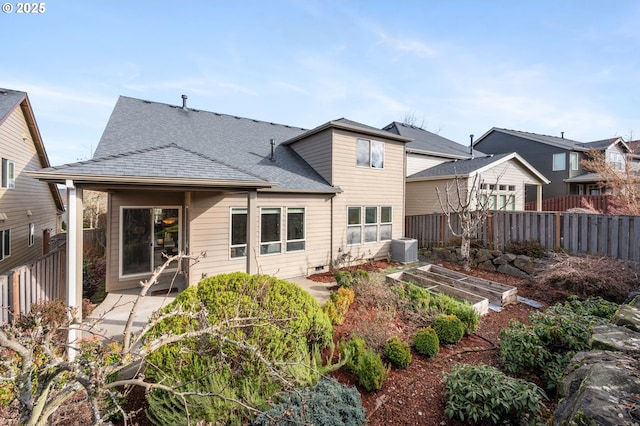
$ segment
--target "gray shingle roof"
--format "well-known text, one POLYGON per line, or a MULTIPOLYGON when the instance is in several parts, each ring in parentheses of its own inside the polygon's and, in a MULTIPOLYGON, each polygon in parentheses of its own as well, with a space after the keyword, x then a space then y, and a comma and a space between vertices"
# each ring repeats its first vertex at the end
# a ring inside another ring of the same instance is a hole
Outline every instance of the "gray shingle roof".
POLYGON ((512 155, 508 153, 470 159, 459 160, 446 162, 424 170, 409 176, 408 179, 417 178, 437 177, 442 176, 453 176, 457 175, 464 176, 468 175, 507 156, 512 155))
POLYGON ((110 167, 115 167, 110 173, 120 176, 120 170, 133 176, 150 176, 155 173, 167 177, 201 177, 250 180, 279 183, 274 189, 312 191, 336 191, 315 170, 283 142, 306 131, 305 129, 234 116, 180 107, 121 96, 116 104, 91 161, 58 167, 59 173, 80 171, 88 173, 101 172, 109 173, 110 167), (275 139, 274 161, 271 160, 271 139, 275 139), (148 170, 150 163, 159 169, 155 171, 148 170))
MULTIPOLYGON (((421 151, 425 153, 436 154, 451 158, 470 158, 469 147, 418 127, 398 122, 393 122, 381 129, 389 132, 403 136, 412 138, 414 140, 406 144, 406 148, 409 150, 421 151)), ((486 154, 476 151, 474 156, 483 156, 486 154)))
POLYGON ((494 127, 477 140, 474 144, 479 142, 485 137, 493 131, 496 131, 531 140, 537 142, 570 150, 579 151, 587 151, 591 149, 596 149, 605 148, 619 139, 617 138, 612 138, 594 141, 592 142, 582 142, 566 138, 521 131, 499 128, 494 127))
POLYGON ((172 144, 162 146, 146 148, 119 154, 110 155, 70 164, 46 169, 48 173, 53 174, 57 173, 65 174, 130 177, 149 178, 192 179, 213 181, 224 180, 230 180, 250 182, 264 182, 264 180, 252 174, 236 169, 221 162, 172 144), (183 166, 189 163, 189 167, 183 166))
POLYGON ((17 91, 9 89, 0 88, 0 122, 4 120, 5 118, 25 96, 26 94, 25 92, 17 91))

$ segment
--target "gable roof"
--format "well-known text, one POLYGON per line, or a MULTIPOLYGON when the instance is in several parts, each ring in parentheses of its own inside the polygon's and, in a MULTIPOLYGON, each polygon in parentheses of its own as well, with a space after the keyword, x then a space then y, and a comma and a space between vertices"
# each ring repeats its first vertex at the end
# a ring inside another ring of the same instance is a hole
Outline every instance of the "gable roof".
MULTIPOLYGON (((11 114, 20 106, 29 130, 30 137, 34 144, 42 168, 50 167, 50 163, 44 145, 27 93, 25 92, 8 89, 0 88, 0 125, 1 127, 11 114)), ((56 207, 60 212, 64 211, 64 204, 56 184, 50 183, 49 188, 56 207)))
MULTIPOLYGON (((406 150, 409 152, 440 156, 453 159, 464 159, 471 158, 468 147, 441 136, 418 127, 394 121, 382 129, 385 131, 413 139, 414 140, 406 144, 406 150)), ((475 151, 473 156, 486 156, 483 152, 475 151)))
POLYGON ((37 173, 41 179, 60 179, 66 175, 97 183, 122 182, 139 183, 143 181, 152 184, 159 179, 166 184, 193 186, 227 186, 269 188, 275 191, 325 192, 330 193, 340 192, 339 188, 333 187, 325 180, 290 147, 284 142, 305 133, 306 129, 273 123, 121 96, 115 106, 92 160, 43 170, 37 173), (272 157, 271 139, 275 140, 272 157))
POLYGON ((473 175, 481 173, 491 168, 513 159, 518 162, 542 183, 548 184, 550 181, 547 179, 517 153, 513 152, 469 159, 460 160, 445 162, 414 174, 407 177, 407 181, 439 180, 444 179, 451 179, 457 177, 469 177, 473 175))
POLYGON ((534 133, 501 128, 493 127, 474 142, 474 146, 478 144, 492 132, 498 132, 503 133, 552 146, 568 150, 579 151, 588 151, 592 149, 604 150, 613 144, 621 144, 629 152, 629 148, 621 138, 617 137, 589 142, 582 142, 575 140, 568 139, 563 136, 559 137, 534 133))
POLYGON ((411 142, 411 138, 381 130, 371 126, 366 125, 350 120, 343 118, 330 121, 306 132, 296 136, 286 141, 285 144, 290 145, 300 140, 330 128, 334 128, 348 131, 361 133, 369 136, 393 140, 404 143, 411 142))

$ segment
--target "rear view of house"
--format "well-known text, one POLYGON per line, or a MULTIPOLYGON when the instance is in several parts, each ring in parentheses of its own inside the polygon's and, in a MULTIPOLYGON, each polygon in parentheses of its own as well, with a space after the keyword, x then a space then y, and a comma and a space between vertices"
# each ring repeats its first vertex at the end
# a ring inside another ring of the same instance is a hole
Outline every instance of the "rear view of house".
POLYGON ((92 160, 41 170, 33 175, 47 182, 64 183, 75 192, 76 201, 82 204, 82 188, 108 192, 107 291, 134 287, 164 261, 162 255, 183 252, 199 257, 197 264, 181 269, 183 285, 192 285, 207 275, 236 271, 268 274, 289 278, 326 270, 334 264, 389 256, 392 239, 403 237, 405 145, 411 139, 344 119, 327 122, 311 130, 188 108, 185 95, 181 107, 120 96, 92 160))
POLYGON ((49 239, 59 231, 59 218, 64 208, 59 192, 55 184, 42 182, 26 175, 30 172, 49 167, 49 162, 28 96, 25 92, 6 89, 0 89, 0 171, 1 175, 0 190, 0 274, 31 261, 49 251, 49 239))

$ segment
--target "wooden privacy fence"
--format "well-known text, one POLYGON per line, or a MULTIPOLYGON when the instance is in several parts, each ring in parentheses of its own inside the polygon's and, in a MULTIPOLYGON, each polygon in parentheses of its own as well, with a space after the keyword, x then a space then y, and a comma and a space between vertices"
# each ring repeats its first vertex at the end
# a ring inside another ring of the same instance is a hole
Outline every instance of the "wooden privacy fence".
POLYGON ((56 299, 64 299, 66 294, 66 275, 65 270, 66 248, 64 245, 30 263, 14 269, 0 276, 0 324, 6 323, 19 315, 29 313, 32 306, 30 305, 56 299))
MULTIPOLYGON (((485 247, 503 250, 510 241, 538 241, 546 249, 561 248, 572 253, 605 255, 616 259, 640 261, 640 216, 627 216, 577 213, 521 211, 515 212, 493 211, 490 215, 484 225, 480 228, 475 236, 485 247)), ((406 217, 405 230, 406 237, 417 239, 419 247, 443 247, 451 244, 456 238, 449 229, 446 216, 441 213, 406 217)), ((458 215, 452 215, 451 220, 453 227, 456 231, 460 230, 458 215)))

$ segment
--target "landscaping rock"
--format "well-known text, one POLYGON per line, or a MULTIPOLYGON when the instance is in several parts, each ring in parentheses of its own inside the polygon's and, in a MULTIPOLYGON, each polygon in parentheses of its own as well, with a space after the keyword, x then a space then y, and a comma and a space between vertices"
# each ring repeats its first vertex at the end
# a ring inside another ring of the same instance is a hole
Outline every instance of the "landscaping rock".
POLYGON ((533 261, 531 257, 523 255, 518 255, 513 262, 513 266, 525 272, 530 275, 531 275, 538 271, 540 267, 540 264, 533 261))
POLYGON ((618 311, 614 317, 612 322, 616 325, 626 327, 637 332, 640 332, 640 309, 634 306, 628 305, 621 305, 618 311))
POLYGON ((495 258, 496 257, 498 257, 502 255, 502 251, 498 250, 489 250, 490 254, 495 258))
POLYGON ((476 254, 475 257, 475 261, 476 261, 478 265, 484 262, 492 260, 494 257, 489 250, 485 249, 478 249, 476 254))
POLYGON ((487 260, 483 262, 482 262, 477 265, 477 268, 480 269, 488 271, 492 271, 492 272, 496 271, 496 268, 491 260, 487 260))
POLYGON ((635 396, 640 386, 640 380, 638 376, 637 361, 633 358, 624 354, 605 351, 590 351, 577 353, 571 361, 559 385, 558 391, 562 398, 556 410, 553 422, 554 426, 567 425, 571 424, 611 426, 616 425, 636 425, 640 423, 630 406, 640 403, 635 396))
POLYGON ((430 257, 437 260, 450 260, 450 250, 446 248, 432 248, 431 250, 430 257))
POLYGON ((515 267, 508 264, 498 265, 497 271, 506 274, 522 278, 528 278, 528 274, 515 267))
POLYGON ((640 355, 640 334, 627 328, 613 324, 593 326, 593 334, 591 338, 591 345, 592 349, 610 350, 622 352, 630 354, 640 355))
POLYGON ((492 260, 495 265, 506 265, 510 263, 509 259, 504 255, 504 254, 492 260))

